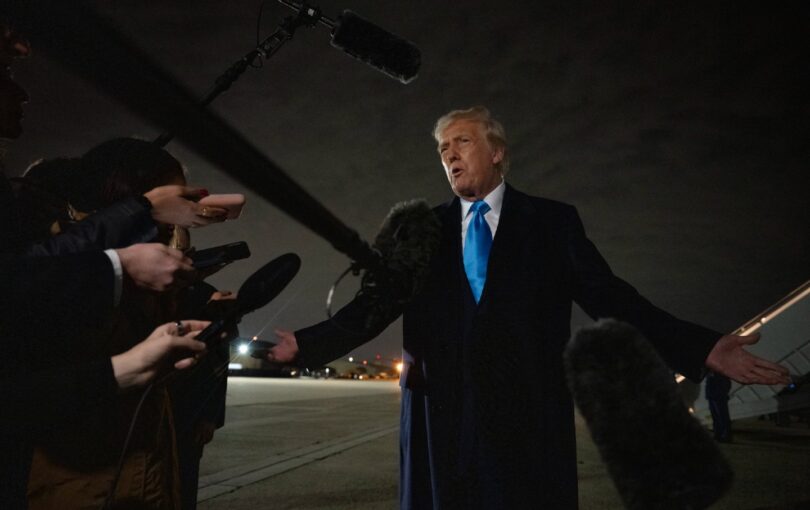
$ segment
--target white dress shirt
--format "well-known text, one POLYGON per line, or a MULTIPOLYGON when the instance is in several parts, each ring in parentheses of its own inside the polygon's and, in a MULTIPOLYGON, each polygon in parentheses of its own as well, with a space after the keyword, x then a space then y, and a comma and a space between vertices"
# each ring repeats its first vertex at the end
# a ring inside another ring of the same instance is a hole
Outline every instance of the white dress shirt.
MULTIPOLYGON (((503 180, 499 185, 486 196, 483 199, 491 209, 483 216, 489 226, 494 240, 499 221, 505 188, 505 183, 503 180)), ((460 199, 461 207, 461 219, 462 221, 461 232, 462 252, 465 244, 467 230, 471 219, 470 210, 474 202, 468 201, 464 199, 460 199)))
POLYGON ((117 307, 120 303, 123 285, 123 270, 119 255, 114 249, 103 250, 112 264, 114 271, 114 306, 117 307))

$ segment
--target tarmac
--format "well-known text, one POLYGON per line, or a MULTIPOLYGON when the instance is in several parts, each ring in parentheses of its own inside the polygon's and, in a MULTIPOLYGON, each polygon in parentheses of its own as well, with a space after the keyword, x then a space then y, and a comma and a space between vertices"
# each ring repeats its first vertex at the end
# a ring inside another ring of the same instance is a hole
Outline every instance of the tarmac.
MULTIPOLYGON (((362 510, 398 508, 398 454, 399 388, 396 382, 294 379, 230 378, 226 422, 202 456, 199 509, 309 509, 362 510)), ((810 506, 810 428, 802 422, 782 428, 768 421, 750 419, 734 422, 734 443, 719 445, 735 471, 735 482, 728 495, 710 508, 720 510, 808 510, 810 506)), ((581 510, 618 510, 624 507, 582 419, 576 418, 580 505, 581 510)))

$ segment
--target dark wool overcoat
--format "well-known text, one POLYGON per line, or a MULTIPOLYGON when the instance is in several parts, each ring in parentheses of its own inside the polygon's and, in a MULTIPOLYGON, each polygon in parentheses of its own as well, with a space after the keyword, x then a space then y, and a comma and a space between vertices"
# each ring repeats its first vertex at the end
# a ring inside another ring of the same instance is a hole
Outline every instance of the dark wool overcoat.
MULTIPOLYGON (((443 227, 441 245, 433 260, 431 274, 420 295, 403 310, 403 359, 400 446, 401 459, 400 500, 402 509, 424 510, 486 508, 577 509, 577 482, 573 403, 565 383, 562 354, 569 337, 572 301, 577 303, 593 318, 613 317, 636 326, 652 343, 672 369, 696 380, 701 378, 705 358, 721 334, 678 319, 651 304, 631 286, 614 275, 586 234, 575 208, 556 201, 528 196, 507 185, 499 222, 490 254, 486 284, 478 306, 474 303, 462 262, 460 202, 457 198, 435 209, 443 227)), ((334 319, 296 332, 303 365, 318 365, 343 355, 380 331, 361 334, 366 314, 356 300, 342 309, 334 319)))

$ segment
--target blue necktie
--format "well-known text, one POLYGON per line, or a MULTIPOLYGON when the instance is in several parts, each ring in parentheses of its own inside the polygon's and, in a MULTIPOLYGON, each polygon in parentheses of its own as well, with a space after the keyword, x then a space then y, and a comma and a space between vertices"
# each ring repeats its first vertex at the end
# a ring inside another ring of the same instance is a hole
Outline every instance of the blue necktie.
POLYGON ((484 216, 491 208, 482 200, 474 203, 468 213, 473 215, 467 229, 463 254, 464 268, 476 302, 479 302, 485 284, 488 260, 492 241, 492 234, 484 216))

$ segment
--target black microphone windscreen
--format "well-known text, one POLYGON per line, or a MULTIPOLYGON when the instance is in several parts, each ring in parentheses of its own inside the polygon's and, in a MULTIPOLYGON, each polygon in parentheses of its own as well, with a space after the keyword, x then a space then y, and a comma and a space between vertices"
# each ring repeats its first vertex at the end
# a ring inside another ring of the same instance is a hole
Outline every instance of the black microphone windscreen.
POLYGON ((291 252, 278 257, 265 265, 254 273, 242 284, 237 295, 239 313, 243 315, 262 307, 271 301, 285 288, 296 275, 300 267, 301 262, 299 257, 291 252))
POLYGON ((421 63, 421 55, 419 49, 411 43, 373 24, 350 11, 345 10, 339 20, 336 27, 333 31, 331 44, 347 53, 353 57, 366 63, 403 83, 408 83, 416 77, 421 63))
POLYGON ((708 433, 684 406, 672 374, 649 342, 632 326, 612 320, 601 320, 595 326, 581 329, 567 346, 564 358, 568 383, 579 411, 587 423, 593 440, 627 508, 635 510, 650 509, 703 509, 719 499, 730 487, 733 474, 729 465, 708 433))
POLYGON ((431 261, 438 246, 441 234, 440 222, 425 200, 412 200, 396 204, 386 217, 375 239, 374 250, 381 256, 378 267, 368 268, 363 276, 360 293, 370 306, 366 327, 371 328, 381 323, 385 323, 415 297, 422 288, 429 273, 431 261))

